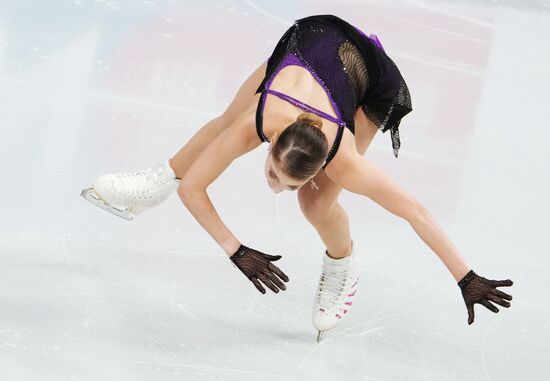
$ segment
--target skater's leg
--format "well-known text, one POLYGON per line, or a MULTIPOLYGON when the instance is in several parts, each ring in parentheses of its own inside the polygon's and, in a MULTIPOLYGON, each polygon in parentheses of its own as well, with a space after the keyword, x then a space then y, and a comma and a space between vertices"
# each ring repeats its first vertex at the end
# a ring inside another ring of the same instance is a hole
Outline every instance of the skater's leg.
POLYGON ((188 169, 208 144, 212 141, 242 113, 252 105, 256 90, 259 86, 265 74, 267 62, 264 62, 252 73, 239 89, 234 99, 222 115, 210 121, 200 129, 194 135, 170 160, 159 163, 153 168, 149 168, 131 173, 102 175, 95 180, 91 188, 86 188, 81 192, 81 196, 99 207, 128 220, 133 220, 133 216, 161 203, 175 190, 188 169))
MULTIPOLYGON (((312 188, 308 186, 301 187, 298 193, 298 198, 301 210, 306 218, 314 227, 325 245, 330 256, 334 258, 341 258, 350 254, 351 250, 351 241, 349 221, 348 216, 337 200, 342 188, 333 182, 322 168, 313 179, 319 189, 312 188)), ((363 155, 378 130, 378 129, 365 115, 361 108, 355 114, 356 135, 355 133, 357 151, 363 155)))
POLYGON ((313 179, 313 180, 319 190, 306 186, 302 187, 298 192, 298 199, 301 210, 305 217, 317 231, 327 250, 330 255, 335 258, 340 258, 346 256, 349 252, 351 244, 349 221, 346 213, 337 201, 337 198, 342 188, 336 184, 328 177, 322 168, 313 179))
MULTIPOLYGON (((305 216, 317 231, 327 248, 327 255, 323 255, 323 264, 313 306, 312 315, 313 326, 318 330, 317 342, 322 334, 335 327, 343 317, 349 314, 358 290, 359 272, 357 265, 354 244, 350 236, 349 218, 337 200, 342 188, 331 180, 322 169, 313 179, 317 187, 312 188, 307 186, 300 188, 298 195, 300 206, 305 216)), ((356 146, 359 153, 364 154, 378 129, 360 110, 355 115, 356 134, 355 132, 356 146)))
POLYGON ((220 116, 211 120, 196 132, 192 137, 170 160, 170 164, 175 173, 177 178, 181 180, 194 161, 210 142, 214 140, 218 136, 224 125, 228 123, 223 116, 220 116))
POLYGON ((243 112, 248 108, 253 100, 256 91, 264 77, 266 71, 267 61, 259 66, 246 80, 239 89, 234 98, 223 114, 213 119, 196 132, 193 136, 171 159, 170 164, 176 174, 177 178, 182 179, 185 174, 194 161, 206 147, 212 141, 221 133, 243 112))

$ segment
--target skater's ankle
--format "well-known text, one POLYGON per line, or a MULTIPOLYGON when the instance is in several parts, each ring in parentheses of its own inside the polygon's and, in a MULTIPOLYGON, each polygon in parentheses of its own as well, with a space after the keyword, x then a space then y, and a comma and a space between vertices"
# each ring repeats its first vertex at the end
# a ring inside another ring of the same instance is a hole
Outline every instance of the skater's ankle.
POLYGON ((328 257, 332 259, 342 259, 346 258, 349 254, 348 255, 344 255, 340 257, 334 257, 331 255, 330 254, 327 249, 325 252, 328 257))
POLYGON ((329 258, 337 260, 342 259, 347 257, 352 254, 353 248, 353 241, 352 239, 350 246, 347 251, 345 255, 338 257, 336 257, 332 255, 326 249, 326 254, 329 258))
POLYGON ((326 254, 329 258, 337 260, 340 259, 344 258, 342 257, 333 257, 332 254, 331 256, 327 250, 326 253, 326 254))
POLYGON ((170 167, 171 167, 174 172, 175 176, 175 179, 180 180, 181 180, 181 177, 176 173, 176 169, 172 164, 172 158, 169 158, 168 163, 170 167))

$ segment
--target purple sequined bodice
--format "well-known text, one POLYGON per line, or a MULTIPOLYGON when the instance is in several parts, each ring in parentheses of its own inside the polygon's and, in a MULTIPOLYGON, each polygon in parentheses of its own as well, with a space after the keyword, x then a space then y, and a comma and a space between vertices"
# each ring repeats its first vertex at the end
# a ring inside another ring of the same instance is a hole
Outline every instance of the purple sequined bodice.
MULTIPOLYGON (((269 59, 265 77, 257 91, 261 93, 256 116, 256 124, 258 135, 262 141, 269 141, 263 132, 263 112, 267 95, 274 95, 308 112, 313 113, 338 125, 338 133, 326 161, 325 167, 335 155, 340 143, 345 127, 355 134, 354 116, 358 107, 386 103, 388 99, 384 100, 382 95, 389 95, 387 89, 380 90, 379 82, 384 84, 404 82, 400 76, 379 81, 376 74, 380 71, 375 66, 381 62, 380 56, 385 56, 382 45, 375 35, 367 36, 361 31, 335 16, 326 15, 324 16, 313 16, 298 20, 287 30, 278 43, 269 59), (325 91, 332 105, 336 118, 289 95, 270 89, 273 80, 281 70, 290 65, 296 65, 305 68, 317 81, 325 91)), ((390 128, 394 134, 394 128, 400 123, 388 125, 389 119, 379 112, 379 118, 372 118, 383 132, 390 128)), ((395 76, 395 72, 384 71, 395 76)), ((394 153, 397 145, 394 139, 394 153)), ((391 105, 388 110, 394 109, 391 105)))

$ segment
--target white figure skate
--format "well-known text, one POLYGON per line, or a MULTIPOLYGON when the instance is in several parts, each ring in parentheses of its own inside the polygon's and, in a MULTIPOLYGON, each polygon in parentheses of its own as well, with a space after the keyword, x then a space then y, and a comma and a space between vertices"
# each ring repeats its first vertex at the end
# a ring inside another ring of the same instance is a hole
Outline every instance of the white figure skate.
POLYGON ((110 174, 99 176, 94 182, 92 188, 82 189, 81 196, 95 205, 122 218, 128 220, 132 220, 134 216, 148 209, 158 205, 168 197, 171 193, 175 191, 180 181, 176 176, 170 165, 169 160, 157 163, 154 167, 135 172, 110 174))
POLYGON ((341 320, 345 316, 350 312, 354 299, 357 293, 359 275, 359 271, 352 241, 351 255, 340 259, 330 258, 325 251, 323 262, 322 271, 319 282, 312 313, 313 325, 318 330, 317 341, 318 343, 324 334, 336 326, 341 320))

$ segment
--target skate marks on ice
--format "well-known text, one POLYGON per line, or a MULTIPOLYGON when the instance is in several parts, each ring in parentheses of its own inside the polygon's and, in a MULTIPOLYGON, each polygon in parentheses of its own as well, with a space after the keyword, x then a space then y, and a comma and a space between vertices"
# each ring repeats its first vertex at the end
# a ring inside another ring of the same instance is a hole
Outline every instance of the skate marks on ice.
MULTIPOLYGON (((498 309, 500 310, 497 314, 498 316, 494 318, 484 331, 480 346, 481 360, 483 367, 484 374, 487 380, 490 381, 493 379, 490 376, 487 364, 486 357, 486 352, 485 348, 487 340, 489 333, 505 316, 509 317, 510 313, 514 313, 519 310, 517 305, 515 309, 511 309, 504 314, 500 312, 502 312, 502 308, 498 309)), ((522 280, 523 280, 526 273, 525 271, 522 271, 521 275, 518 280, 514 280, 517 288, 517 284, 521 284, 522 280)))
MULTIPOLYGON (((296 380, 296 377, 288 376, 283 374, 273 373, 249 369, 221 367, 189 363, 185 363, 183 358, 181 362, 175 361, 155 361, 136 359, 126 359, 100 358, 80 356, 65 356, 64 360, 75 362, 81 361, 84 362, 95 362, 99 365, 103 366, 109 364, 146 366, 158 370, 162 368, 168 368, 192 370, 196 373, 192 376, 204 376, 217 377, 215 379, 225 379, 228 375, 232 375, 241 377, 246 376, 253 376, 256 378, 245 378, 248 379, 273 379, 296 380)), ((172 375, 186 376, 190 376, 189 372, 181 373, 174 371, 172 375)))
POLYGON ((455 6, 450 6, 452 7, 446 9, 443 2, 438 2, 436 6, 431 6, 427 1, 407 0, 401 0, 405 3, 417 8, 441 15, 447 17, 473 24, 482 27, 489 29, 496 29, 495 24, 487 21, 487 20, 476 17, 459 10, 459 8, 455 6))
POLYGON ((159 108, 174 111, 180 111, 185 113, 198 115, 203 117, 212 118, 217 116, 210 111, 205 111, 191 107, 187 107, 180 105, 161 102, 156 102, 151 100, 135 98, 125 96, 121 96, 93 91, 79 90, 74 90, 48 83, 33 82, 31 81, 0 76, 0 82, 5 82, 23 86, 27 86, 34 87, 36 91, 40 90, 47 94, 55 93, 73 97, 87 97, 94 100, 100 101, 110 101, 120 103, 127 103, 134 104, 137 106, 143 106, 159 108))
MULTIPOLYGON (((297 369, 301 371, 306 371, 305 363, 316 353, 318 354, 318 358, 312 361, 318 366, 321 364, 325 364, 327 358, 332 356, 327 354, 326 359, 323 350, 328 345, 330 349, 331 344, 334 344, 334 337, 331 337, 331 333, 333 334, 338 330, 339 326, 327 331, 322 331, 325 333, 321 335, 321 341, 313 343, 313 348, 305 354, 298 364, 297 369)), ((369 375, 362 374, 362 379, 371 380, 377 380, 371 367, 371 362, 368 358, 364 350, 364 346, 363 342, 371 333, 386 329, 383 327, 375 327, 362 332, 358 335, 353 335, 361 337, 360 338, 361 358, 365 368, 361 371, 366 370, 369 375)), ((366 323, 362 323, 349 328, 357 327, 366 323)))
MULTIPOLYGON (((374 326, 385 320, 398 318, 409 315, 420 314, 433 309, 433 307, 408 309, 404 311, 399 311, 394 313, 384 314, 389 310, 396 306, 404 306, 404 298, 409 300, 414 296, 414 292, 410 294, 392 303, 385 303, 384 307, 379 309, 370 319, 353 324, 349 324, 350 320, 342 322, 332 329, 322 333, 320 342, 315 342, 312 348, 300 361, 298 368, 303 371, 308 371, 306 364, 310 362, 317 364, 325 362, 327 358, 333 357, 326 352, 329 351, 335 351, 340 345, 354 343, 354 347, 358 345, 360 348, 360 358, 362 367, 357 363, 353 365, 355 370, 360 369, 369 375, 363 373, 362 376, 369 380, 377 380, 376 375, 372 365, 373 364, 380 369, 380 365, 375 358, 369 357, 365 348, 368 342, 373 342, 372 338, 374 334, 378 334, 388 329, 385 325, 379 326, 374 326), (311 358, 316 353, 317 357, 311 358)), ((356 314, 348 316, 347 319, 360 316, 360 310, 356 310, 356 314)), ((380 273, 389 274, 389 271, 382 271, 380 273)), ((384 266, 384 268, 391 268, 391 265, 384 266)), ((434 264, 424 264, 424 266, 430 266, 434 264)), ((380 376, 384 375, 383 371, 380 376)), ((370 271, 374 270, 369 268, 370 271)))
POLYGON ((259 6, 254 2, 250 0, 241 0, 247 5, 253 9, 260 14, 286 27, 292 24, 294 20, 288 19, 283 19, 267 11, 259 6))

